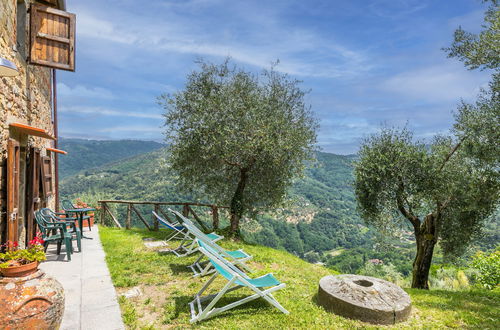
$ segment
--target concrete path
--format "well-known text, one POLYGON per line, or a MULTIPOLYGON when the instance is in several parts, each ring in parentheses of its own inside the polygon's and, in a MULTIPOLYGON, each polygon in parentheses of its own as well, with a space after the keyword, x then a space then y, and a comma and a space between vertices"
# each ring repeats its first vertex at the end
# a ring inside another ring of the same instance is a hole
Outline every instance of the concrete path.
POLYGON ((47 252, 47 261, 42 263, 40 267, 48 274, 54 277, 63 285, 65 292, 65 311, 60 329, 83 330, 112 330, 125 329, 122 319, 115 289, 112 283, 108 269, 104 259, 105 255, 98 234, 98 227, 94 226, 91 231, 84 229, 84 235, 94 239, 82 239, 82 253, 77 252, 76 240, 74 244, 75 252, 72 256, 72 260, 68 262, 63 248, 61 255, 57 256, 55 244, 50 246, 47 252))

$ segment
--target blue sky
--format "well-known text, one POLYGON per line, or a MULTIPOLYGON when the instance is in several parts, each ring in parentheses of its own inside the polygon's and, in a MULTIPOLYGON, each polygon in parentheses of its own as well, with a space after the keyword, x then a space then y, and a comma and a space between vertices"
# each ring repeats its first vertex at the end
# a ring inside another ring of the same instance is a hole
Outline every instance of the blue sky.
POLYGON ((77 14, 76 73, 58 71, 60 136, 97 139, 122 139, 163 140, 162 110, 156 103, 156 97, 165 92, 171 93, 183 88, 186 75, 198 66, 193 62, 200 57, 219 63, 227 56, 250 71, 258 72, 278 59, 280 63, 277 69, 303 81, 303 89, 310 89, 307 100, 320 122, 318 142, 323 151, 341 154, 355 153, 362 138, 377 131, 382 125, 403 126, 407 123, 418 138, 428 138, 437 133, 446 133, 453 121, 452 112, 461 99, 473 100, 480 87, 487 84, 491 73, 466 70, 460 62, 447 58, 441 48, 450 45, 454 28, 460 25, 465 29, 476 32, 480 27, 485 7, 479 0, 428 1, 424 0, 249 1, 201 0, 170 1, 164 0, 139 1, 135 0, 68 0, 68 10, 77 14))

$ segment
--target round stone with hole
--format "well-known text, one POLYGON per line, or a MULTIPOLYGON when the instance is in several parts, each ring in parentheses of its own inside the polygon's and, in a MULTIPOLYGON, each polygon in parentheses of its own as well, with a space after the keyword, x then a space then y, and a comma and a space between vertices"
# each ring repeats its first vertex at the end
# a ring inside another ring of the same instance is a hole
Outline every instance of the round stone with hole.
POLYGON ((409 317, 411 310, 411 301, 409 295, 398 286, 393 283, 377 278, 366 276, 344 274, 346 275, 326 276, 319 281, 318 303, 327 310, 339 315, 346 317, 376 324, 394 324, 405 320, 409 317))

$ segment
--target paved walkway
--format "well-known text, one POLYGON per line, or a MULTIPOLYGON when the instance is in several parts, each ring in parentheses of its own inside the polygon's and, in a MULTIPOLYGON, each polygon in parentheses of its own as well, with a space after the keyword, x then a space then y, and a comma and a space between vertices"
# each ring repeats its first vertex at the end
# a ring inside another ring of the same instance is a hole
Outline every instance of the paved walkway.
POLYGON ((41 264, 40 268, 57 279, 63 285, 65 292, 65 311, 60 329, 83 330, 113 330, 124 329, 115 289, 112 283, 108 269, 104 259, 105 255, 99 238, 97 225, 90 231, 84 228, 84 234, 93 240, 82 239, 82 250, 80 254, 74 241, 75 252, 72 256, 72 261, 68 262, 63 248, 61 255, 57 256, 55 252, 55 245, 50 245, 47 254, 47 261, 41 264))

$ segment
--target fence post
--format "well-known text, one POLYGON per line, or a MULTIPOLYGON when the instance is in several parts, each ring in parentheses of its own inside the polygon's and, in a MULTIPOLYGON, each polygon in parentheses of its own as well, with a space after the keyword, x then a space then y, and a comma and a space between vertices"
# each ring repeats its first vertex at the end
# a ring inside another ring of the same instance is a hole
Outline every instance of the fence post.
POLYGON ((188 217, 189 215, 189 210, 190 212, 188 204, 184 204, 182 212, 182 214, 184 217, 188 217))
MULTIPOLYGON (((152 215, 153 219, 154 228, 153 229, 154 231, 158 231, 159 229, 159 222, 156 216, 152 215)), ((156 214, 159 214, 159 208, 160 208, 158 204, 155 204, 154 206, 154 210, 156 214)))
POLYGON ((99 203, 101 206, 100 215, 100 219, 101 225, 106 226, 105 219, 105 213, 106 203, 102 202, 99 202, 99 203))
POLYGON ((127 230, 130 229, 131 225, 131 213, 132 211, 131 204, 127 204, 127 211, 126 228, 127 230))
POLYGON ((215 230, 219 229, 219 217, 218 208, 216 206, 212 206, 212 213, 213 221, 212 226, 213 224, 213 229, 215 230))

